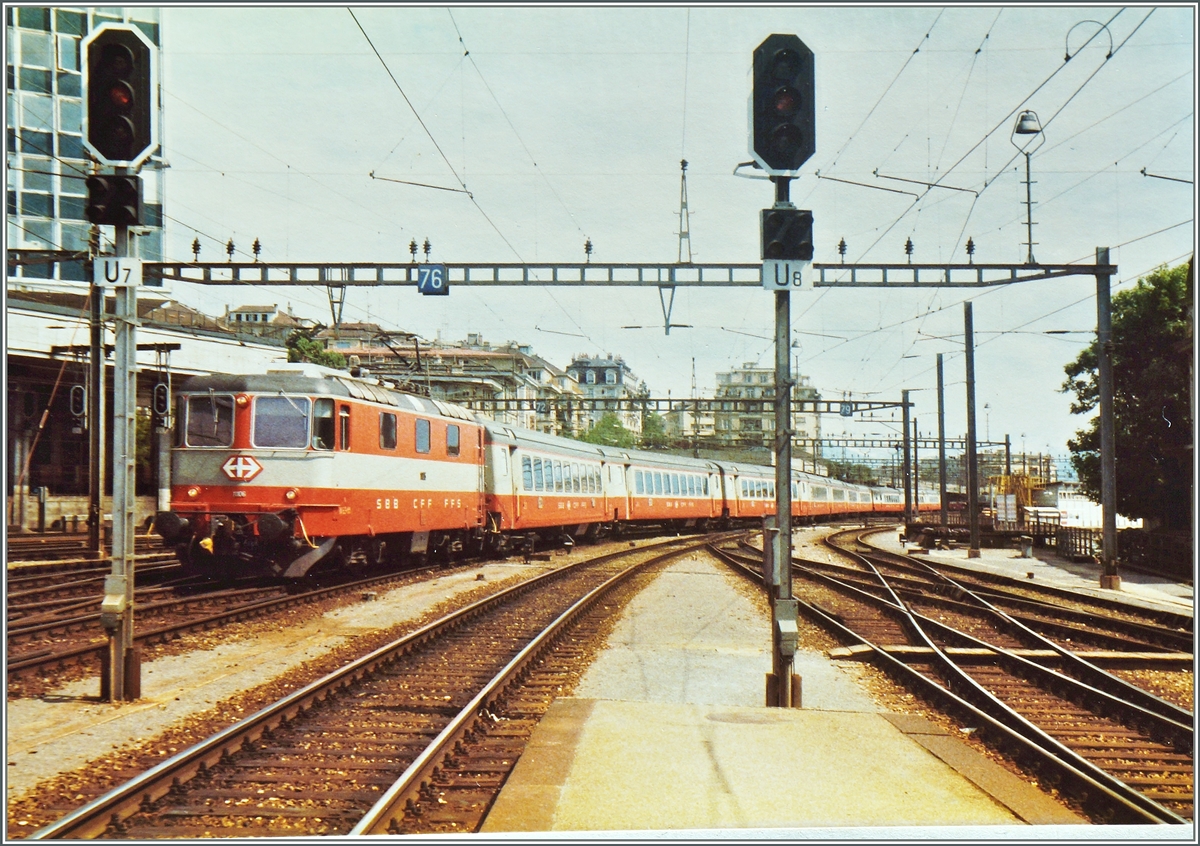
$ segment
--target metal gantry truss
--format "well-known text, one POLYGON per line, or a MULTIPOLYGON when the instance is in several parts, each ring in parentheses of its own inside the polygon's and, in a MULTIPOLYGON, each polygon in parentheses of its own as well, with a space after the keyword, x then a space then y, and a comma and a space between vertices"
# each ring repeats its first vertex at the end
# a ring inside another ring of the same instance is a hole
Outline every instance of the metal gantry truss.
MULTIPOLYGON (((636 397, 605 398, 600 397, 566 397, 557 399, 509 398, 490 399, 472 398, 450 398, 453 402, 480 412, 520 411, 546 413, 565 407, 587 411, 635 411, 661 413, 684 410, 694 413, 771 413, 774 408, 774 398, 751 399, 741 398, 690 398, 636 397)), ((850 406, 853 414, 902 407, 902 401, 833 401, 802 399, 792 399, 793 413, 833 414, 847 416, 843 408, 850 406)))

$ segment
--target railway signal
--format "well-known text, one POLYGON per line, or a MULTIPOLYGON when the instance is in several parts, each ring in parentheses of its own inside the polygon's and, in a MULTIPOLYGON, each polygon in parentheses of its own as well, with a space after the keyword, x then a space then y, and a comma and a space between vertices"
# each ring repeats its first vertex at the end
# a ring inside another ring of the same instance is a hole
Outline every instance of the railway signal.
POLYGON ((751 104, 751 151, 757 163, 771 175, 796 171, 815 153, 815 89, 814 54, 796 35, 772 34, 753 53, 753 90, 751 104))
POLYGON ((103 164, 116 167, 139 167, 157 146, 158 125, 155 98, 157 86, 156 48, 140 30, 133 26, 117 24, 103 24, 83 41, 84 119, 84 145, 103 164))
POLYGON ((774 208, 761 210, 762 259, 812 261, 814 253, 813 248, 813 216, 811 211, 792 208, 774 208))
POLYGON ((90 175, 85 181, 88 192, 88 200, 85 209, 86 216, 92 223, 100 225, 131 226, 140 224, 141 192, 141 178, 135 175, 122 174, 118 175, 90 175))

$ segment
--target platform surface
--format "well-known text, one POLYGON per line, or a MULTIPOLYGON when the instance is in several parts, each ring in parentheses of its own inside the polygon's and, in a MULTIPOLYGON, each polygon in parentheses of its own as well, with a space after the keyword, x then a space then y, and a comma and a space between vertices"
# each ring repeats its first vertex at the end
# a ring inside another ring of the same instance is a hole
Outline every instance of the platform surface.
POLYGON ((1003 831, 1077 829, 1084 821, 1038 790, 924 719, 882 712, 853 678, 854 671, 812 651, 797 655, 796 668, 803 678, 803 709, 764 708, 765 674, 770 668, 769 624, 734 575, 708 559, 693 557, 674 563, 624 610, 606 648, 582 679, 573 697, 556 701, 534 731, 531 741, 486 819, 481 832, 725 832, 724 836, 771 832, 869 829, 867 836, 893 827, 912 833, 911 826, 944 827, 955 836, 981 837, 1003 831))

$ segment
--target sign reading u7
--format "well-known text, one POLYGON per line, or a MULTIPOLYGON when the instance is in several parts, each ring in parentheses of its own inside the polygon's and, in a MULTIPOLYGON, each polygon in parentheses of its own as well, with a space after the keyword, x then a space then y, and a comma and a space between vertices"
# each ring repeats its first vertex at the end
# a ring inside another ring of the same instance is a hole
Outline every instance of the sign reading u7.
POLYGON ((446 266, 439 264, 425 264, 418 267, 418 276, 417 287, 419 292, 424 295, 449 295, 449 280, 446 266))

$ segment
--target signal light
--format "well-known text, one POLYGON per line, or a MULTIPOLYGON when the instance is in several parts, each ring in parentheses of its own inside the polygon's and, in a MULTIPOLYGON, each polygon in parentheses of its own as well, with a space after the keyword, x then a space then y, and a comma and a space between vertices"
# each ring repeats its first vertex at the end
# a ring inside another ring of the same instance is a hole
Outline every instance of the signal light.
POLYGON ((86 386, 76 384, 71 387, 69 397, 69 405, 71 415, 77 418, 82 418, 86 416, 87 410, 86 386))
POLYGON ((93 175, 84 180, 88 191, 88 201, 84 212, 91 222, 100 225, 131 226, 140 224, 141 192, 141 178, 133 175, 93 175))
POLYGON ((138 166, 157 146, 157 120, 154 92, 156 79, 154 46, 138 29, 121 25, 105 24, 84 41, 85 122, 84 143, 103 164, 114 166, 138 166))
POLYGON ((769 172, 791 172, 799 169, 815 152, 815 87, 813 54, 796 35, 772 34, 755 50, 753 58, 753 89, 751 111, 752 151, 758 163, 769 172))
POLYGON ((813 242, 813 217, 811 211, 791 208, 773 208, 761 211, 762 259, 770 260, 812 261, 814 253, 813 242))
POLYGON ((158 417, 165 420, 170 414, 170 393, 169 386, 165 383, 159 383, 155 384, 152 395, 152 406, 154 414, 158 417))

